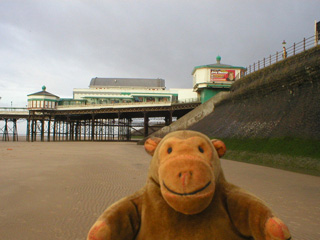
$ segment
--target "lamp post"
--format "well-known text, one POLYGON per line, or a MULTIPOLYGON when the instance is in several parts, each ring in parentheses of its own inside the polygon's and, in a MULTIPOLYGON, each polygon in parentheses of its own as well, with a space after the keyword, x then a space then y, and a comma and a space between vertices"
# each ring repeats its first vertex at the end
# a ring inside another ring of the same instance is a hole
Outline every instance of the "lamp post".
POLYGON ((318 44, 319 39, 320 41, 319 37, 320 39, 320 20, 318 23, 315 19, 315 41, 314 45, 317 46, 318 44))
POLYGON ((286 44, 285 40, 284 39, 282 43, 283 47, 283 59, 287 58, 286 44))

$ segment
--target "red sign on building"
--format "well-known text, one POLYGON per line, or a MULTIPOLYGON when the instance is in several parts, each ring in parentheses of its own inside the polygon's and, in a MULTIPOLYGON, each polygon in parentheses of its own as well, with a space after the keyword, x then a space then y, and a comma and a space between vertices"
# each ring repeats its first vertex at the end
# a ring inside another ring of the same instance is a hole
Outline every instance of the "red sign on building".
POLYGON ((235 70, 219 70, 211 69, 210 76, 210 82, 221 81, 235 81, 236 76, 235 75, 235 70))

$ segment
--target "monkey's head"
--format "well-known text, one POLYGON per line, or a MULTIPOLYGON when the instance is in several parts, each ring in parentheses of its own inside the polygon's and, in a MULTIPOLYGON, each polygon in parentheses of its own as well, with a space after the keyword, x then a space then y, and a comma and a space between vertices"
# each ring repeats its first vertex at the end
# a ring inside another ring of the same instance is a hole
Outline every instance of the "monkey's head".
POLYGON ((219 140, 211 140, 206 136, 198 132, 185 130, 170 133, 163 138, 149 138, 145 143, 145 148, 148 153, 153 156, 150 167, 149 173, 149 177, 159 184, 161 193, 166 202, 175 210, 184 214, 196 214, 201 212, 208 207, 213 198, 217 182, 221 169, 219 157, 223 156, 226 151, 225 144, 219 140))

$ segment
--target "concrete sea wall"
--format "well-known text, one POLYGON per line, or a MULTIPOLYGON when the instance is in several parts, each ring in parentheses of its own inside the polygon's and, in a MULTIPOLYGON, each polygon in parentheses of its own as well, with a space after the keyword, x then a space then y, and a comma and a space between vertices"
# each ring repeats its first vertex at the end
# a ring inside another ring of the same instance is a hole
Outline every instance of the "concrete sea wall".
POLYGON ((320 45, 307 51, 281 61, 275 64, 246 76, 237 82, 232 86, 231 93, 215 104, 213 112, 201 120, 189 127, 188 129, 199 131, 204 133, 210 137, 227 138, 268 138, 289 137, 320 140, 320 45))

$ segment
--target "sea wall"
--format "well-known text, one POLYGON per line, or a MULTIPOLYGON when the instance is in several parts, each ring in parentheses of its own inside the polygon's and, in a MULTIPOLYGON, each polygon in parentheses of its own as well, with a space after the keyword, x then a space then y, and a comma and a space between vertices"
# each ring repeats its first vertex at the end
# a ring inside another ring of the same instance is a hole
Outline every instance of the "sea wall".
POLYGON ((226 95, 223 99, 215 104, 213 112, 188 128, 189 129, 199 131, 204 133, 210 137, 227 138, 276 138, 289 137, 320 140, 320 45, 309 50, 281 61, 275 64, 250 74, 233 84, 230 94, 226 95))

